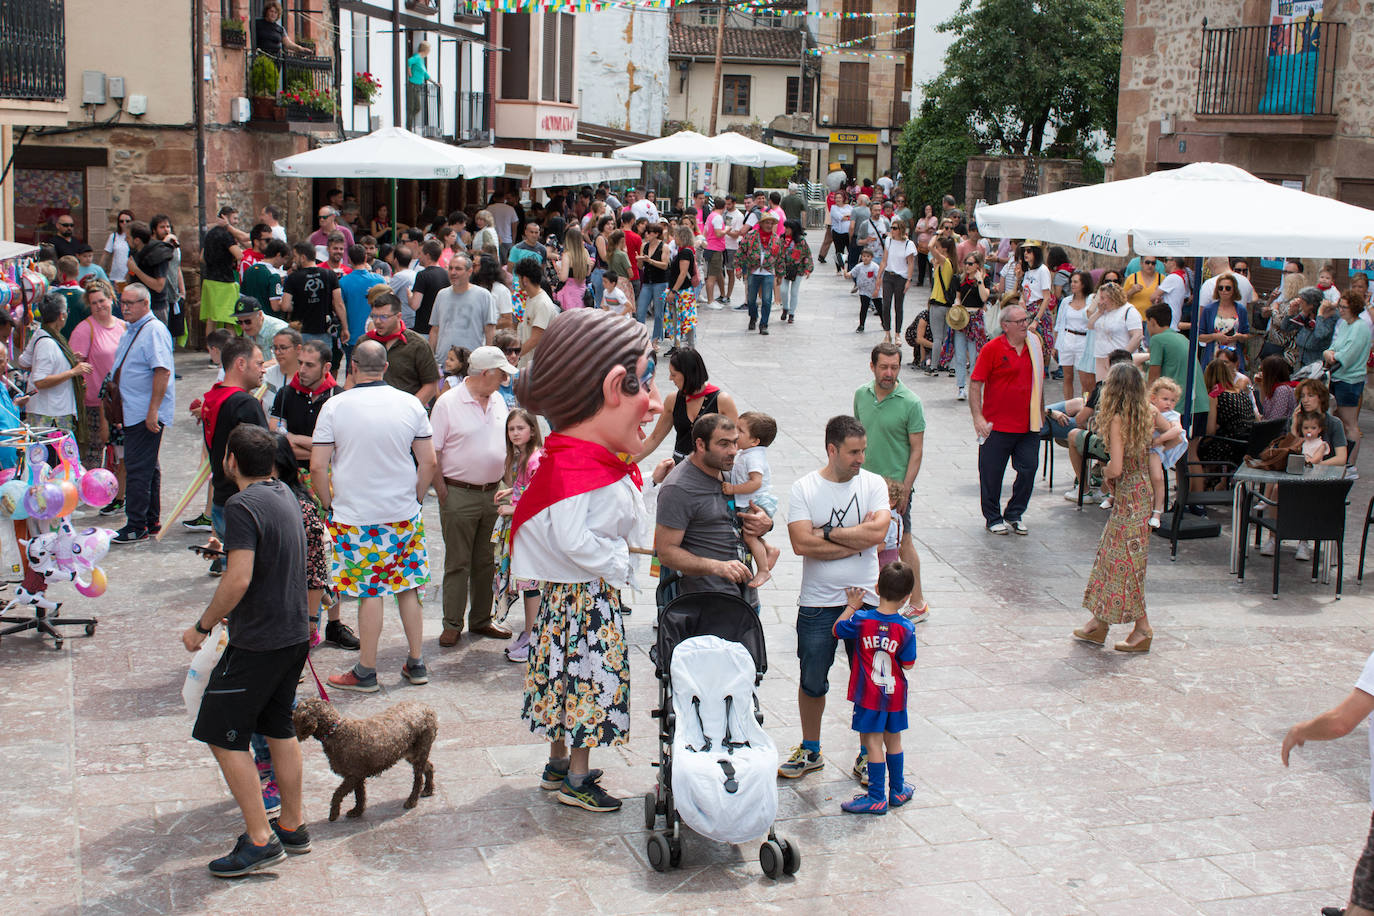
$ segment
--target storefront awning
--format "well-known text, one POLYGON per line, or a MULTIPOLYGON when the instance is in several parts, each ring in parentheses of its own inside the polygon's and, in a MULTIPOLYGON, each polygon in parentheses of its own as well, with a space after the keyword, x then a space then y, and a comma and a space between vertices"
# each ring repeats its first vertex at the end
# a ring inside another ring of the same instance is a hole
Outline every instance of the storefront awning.
POLYGON ((559 154, 528 150, 487 147, 480 150, 483 155, 501 161, 505 166, 504 177, 527 181, 531 187, 556 187, 588 184, 639 177, 643 166, 639 161, 559 154))

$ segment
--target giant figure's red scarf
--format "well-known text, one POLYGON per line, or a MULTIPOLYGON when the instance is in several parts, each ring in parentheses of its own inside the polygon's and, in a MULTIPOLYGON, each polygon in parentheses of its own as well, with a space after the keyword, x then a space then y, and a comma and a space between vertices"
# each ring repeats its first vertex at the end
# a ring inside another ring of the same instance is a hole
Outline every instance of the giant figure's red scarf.
POLYGON ((610 485, 628 475, 637 488, 642 488, 642 477, 637 465, 622 460, 602 446, 592 442, 553 432, 547 437, 539 466, 516 506, 511 525, 512 545, 522 523, 557 502, 610 485))

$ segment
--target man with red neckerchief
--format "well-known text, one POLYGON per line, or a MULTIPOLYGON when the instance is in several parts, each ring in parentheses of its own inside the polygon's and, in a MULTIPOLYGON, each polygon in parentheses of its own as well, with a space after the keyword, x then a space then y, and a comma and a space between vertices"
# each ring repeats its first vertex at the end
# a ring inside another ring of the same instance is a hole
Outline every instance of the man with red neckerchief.
POLYGON ((435 356, 426 337, 406 327, 401 315, 402 301, 392 292, 379 290, 368 297, 371 306, 370 329, 365 336, 382 344, 387 350, 388 365, 384 380, 388 385, 414 395, 424 404, 429 405, 438 394, 440 378, 435 356))
MULTIPOLYGON (((270 408, 269 423, 272 429, 285 435, 301 465, 300 476, 303 488, 308 492, 313 489, 309 468, 314 430, 321 410, 330 398, 343 391, 329 369, 332 348, 327 344, 314 339, 301 345, 297 371, 277 392, 270 408)), ((328 619, 322 640, 347 650, 358 650, 360 643, 357 634, 341 620, 341 603, 326 599, 328 619)), ((312 626, 320 608, 310 607, 312 626)))
MULTIPOLYGON (((229 497, 238 491, 236 482, 225 472, 224 461, 229 435, 237 426, 247 423, 267 428, 267 421, 261 405, 253 393, 261 384, 263 372, 263 354, 253 338, 237 337, 227 342, 221 350, 221 362, 225 375, 223 381, 218 382, 204 395, 200 412, 205 444, 210 457, 212 500, 211 518, 214 535, 222 542, 224 535, 224 507, 229 497)), ((217 557, 211 564, 210 575, 217 576, 223 571, 223 560, 217 557)))

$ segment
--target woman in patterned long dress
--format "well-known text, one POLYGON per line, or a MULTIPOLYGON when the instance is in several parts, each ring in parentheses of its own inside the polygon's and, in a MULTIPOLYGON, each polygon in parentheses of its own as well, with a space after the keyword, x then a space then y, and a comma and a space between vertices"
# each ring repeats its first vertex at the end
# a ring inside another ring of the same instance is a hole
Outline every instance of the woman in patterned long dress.
POLYGON ((540 783, 564 804, 598 812, 618 811, 622 803, 599 786, 600 770, 589 770, 589 750, 629 742, 630 671, 620 590, 633 585, 635 568, 628 541, 643 519, 640 470, 618 456, 637 452, 644 443, 641 427, 664 409, 654 382, 654 362, 647 328, 630 316, 617 316, 601 310, 580 309, 558 315, 545 331, 530 367, 522 372, 515 386, 519 402, 547 418, 556 432, 547 437, 541 463, 516 506, 511 525, 511 575, 542 582, 541 600, 531 633, 522 716, 532 731, 549 741, 550 755, 540 783))
POLYGON ((1135 624, 1127 638, 1113 647, 1120 652, 1149 652, 1153 634, 1147 618, 1144 593, 1152 493, 1148 473, 1147 452, 1152 424, 1151 414, 1141 373, 1130 363, 1119 363, 1111 368, 1101 394, 1096 418, 1105 434, 1110 458, 1104 475, 1114 489, 1112 510, 1101 538, 1095 562, 1086 586, 1083 604, 1093 615, 1089 622, 1072 633, 1078 640, 1104 646, 1109 626, 1124 623, 1135 624))

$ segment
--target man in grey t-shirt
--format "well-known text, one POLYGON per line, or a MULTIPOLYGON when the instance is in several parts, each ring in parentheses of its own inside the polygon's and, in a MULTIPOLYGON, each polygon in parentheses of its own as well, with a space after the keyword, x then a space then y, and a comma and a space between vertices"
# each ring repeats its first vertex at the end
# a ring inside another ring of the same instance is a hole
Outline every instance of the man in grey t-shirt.
POLYGON ((435 295, 430 321, 429 341, 437 360, 441 365, 450 347, 457 346, 471 351, 493 342, 498 315, 494 299, 488 290, 471 284, 472 262, 468 254, 460 252, 453 255, 447 267, 451 286, 435 295))
POLYGON ((723 475, 734 466, 738 433, 734 422, 722 414, 703 414, 692 426, 694 452, 668 475, 659 492, 654 547, 662 565, 682 575, 681 592, 718 591, 739 594, 752 605, 758 606, 757 590, 747 587, 754 574, 744 562, 749 554, 742 537, 742 530, 761 536, 773 526, 771 520, 762 509, 745 509, 732 516, 731 503, 722 491, 723 475))

